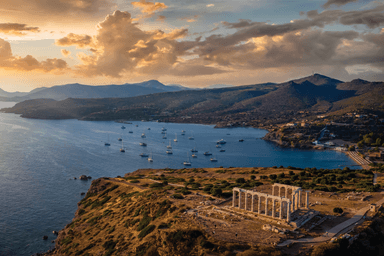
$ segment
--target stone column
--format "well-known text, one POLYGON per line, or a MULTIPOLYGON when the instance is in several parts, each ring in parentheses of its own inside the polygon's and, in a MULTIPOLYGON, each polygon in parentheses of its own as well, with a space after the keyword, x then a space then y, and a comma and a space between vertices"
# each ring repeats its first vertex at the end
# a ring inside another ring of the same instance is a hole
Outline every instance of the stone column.
POLYGON ((306 208, 309 209, 309 193, 310 192, 306 191, 306 208))
POLYGON ((278 186, 278 190, 279 194, 278 192, 279 197, 281 197, 281 188, 282 187, 278 186))
POLYGON ((235 207, 236 193, 237 192, 233 190, 233 198, 232 207, 235 207))
POLYGON ((265 215, 268 216, 268 197, 266 197, 265 206, 265 215))
POLYGON ((296 194, 292 193, 292 203, 291 207, 292 209, 291 210, 292 212, 295 211, 294 206, 295 199, 295 195, 296 194))
POLYGON ((254 196, 252 193, 251 199, 252 197, 251 202, 251 211, 254 212, 254 196))
POLYGON ((261 204, 260 195, 258 195, 258 214, 262 213, 261 212, 261 204))
POLYGON ((241 209, 241 191, 239 191, 239 209, 241 209))
POLYGON ((244 209, 247 210, 247 204, 248 194, 249 193, 245 192, 245 205, 244 209))
POLYGON ((275 201, 276 200, 272 199, 272 217, 275 218, 275 201))
POLYGON ((282 215, 283 205, 283 201, 280 201, 280 207, 279 218, 282 219, 282 215))
POLYGON ((289 224, 290 220, 290 210, 291 202, 288 202, 287 213, 287 221, 289 224))
POLYGON ((275 186, 273 184, 272 186, 272 197, 274 194, 274 190, 275 186))
POLYGON ((299 190, 298 193, 297 208, 298 209, 300 209, 301 205, 301 190, 299 190))

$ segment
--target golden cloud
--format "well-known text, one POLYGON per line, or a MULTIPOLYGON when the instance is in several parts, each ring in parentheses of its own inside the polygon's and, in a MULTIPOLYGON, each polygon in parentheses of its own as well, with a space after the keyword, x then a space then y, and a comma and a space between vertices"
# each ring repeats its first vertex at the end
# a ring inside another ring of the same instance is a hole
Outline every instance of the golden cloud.
POLYGON ((153 3, 151 2, 147 2, 144 0, 140 0, 140 2, 131 2, 131 4, 135 7, 140 8, 142 13, 151 14, 152 14, 157 11, 161 11, 164 9, 169 8, 163 3, 157 2, 153 3))
POLYGON ((71 52, 67 50, 63 49, 61 49, 61 52, 64 57, 69 57, 67 56, 71 55, 71 52))
POLYGON ((32 32, 36 33, 40 32, 39 28, 37 27, 29 27, 25 24, 15 23, 0 23, 0 33, 12 35, 21 36, 23 36, 27 34, 24 32, 32 32))
POLYGON ((32 56, 28 55, 23 58, 19 56, 13 56, 11 48, 10 43, 0 38, 0 68, 12 70, 31 71, 33 70, 45 72, 59 72, 63 71, 68 68, 67 64, 64 60, 55 58, 51 59, 47 59, 44 61, 39 61, 32 56))
POLYGON ((92 37, 88 35, 78 35, 71 33, 66 36, 66 37, 59 39, 55 41, 55 44, 59 46, 68 46, 75 45, 80 48, 84 48, 92 46, 92 37))

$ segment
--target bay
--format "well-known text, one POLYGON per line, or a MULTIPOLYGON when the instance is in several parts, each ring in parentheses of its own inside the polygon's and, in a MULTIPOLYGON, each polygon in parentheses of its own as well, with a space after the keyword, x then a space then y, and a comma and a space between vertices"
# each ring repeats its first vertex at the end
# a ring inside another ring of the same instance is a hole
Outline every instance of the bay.
MULTIPOLYGON (((282 149, 271 143, 260 139, 266 134, 265 130, 250 128, 215 129, 210 125, 182 124, 147 122, 134 122, 124 125, 127 129, 121 129, 122 124, 114 122, 87 122, 75 120, 45 120, 25 119, 13 114, 0 113, 0 255, 31 255, 38 252, 46 251, 55 245, 50 241, 55 239, 52 231, 61 229, 71 221, 77 208, 77 202, 83 198, 79 193, 88 191, 91 182, 72 179, 84 174, 93 178, 122 176, 126 173, 142 168, 183 168, 183 162, 189 158, 193 167, 241 166, 245 167, 262 166, 284 166, 330 168, 341 168, 356 164, 343 153, 332 151, 316 151, 292 149, 282 149), (226 152, 219 152, 215 142, 223 138, 227 143, 221 147, 226 152), (151 163, 138 155, 144 152, 152 155, 155 160, 151 163), (203 155, 203 151, 211 151, 219 162, 211 162, 209 157, 203 155), (168 156, 165 152, 171 138, 173 154, 168 156), (120 153, 121 143, 117 139, 122 136, 126 153, 120 153), (191 158, 191 150, 194 146, 198 149, 197 158, 191 158), (167 139, 163 139, 162 127, 167 129, 167 139), (140 146, 139 142, 147 142, 147 147, 140 146), (172 142, 177 133, 178 143, 172 142), (108 139, 111 146, 103 146, 108 139), (45 241, 41 238, 45 235, 50 238, 45 241), (141 138, 141 133, 145 133, 146 138, 141 138), (185 130, 185 135, 181 135, 181 130, 185 130), (238 140, 244 138, 244 143, 238 140)), ((14 103, 1 102, 0 107, 11 107, 14 103)))

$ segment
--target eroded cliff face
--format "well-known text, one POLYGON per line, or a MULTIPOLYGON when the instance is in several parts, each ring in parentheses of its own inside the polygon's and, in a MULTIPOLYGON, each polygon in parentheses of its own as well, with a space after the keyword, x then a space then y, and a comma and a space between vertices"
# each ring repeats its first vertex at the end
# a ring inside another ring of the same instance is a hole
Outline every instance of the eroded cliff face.
POLYGON ((151 188, 129 183, 123 179, 101 178, 94 181, 84 199, 79 202, 75 218, 60 232, 56 241, 56 248, 46 255, 209 255, 233 255, 234 248, 249 249, 248 245, 238 245, 215 240, 199 227, 185 218, 180 217, 188 207, 169 196, 165 188, 151 188))

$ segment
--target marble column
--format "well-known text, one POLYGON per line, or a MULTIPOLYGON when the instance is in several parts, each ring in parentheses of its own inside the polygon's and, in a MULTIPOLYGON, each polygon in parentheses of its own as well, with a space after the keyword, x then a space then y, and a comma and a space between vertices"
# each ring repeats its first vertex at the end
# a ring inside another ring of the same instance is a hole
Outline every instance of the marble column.
POLYGON ((272 186, 272 197, 274 194, 274 190, 275 186, 273 184, 272 186))
POLYGON ((239 190, 239 209, 241 209, 241 193, 239 190))
POLYGON ((295 199, 295 195, 296 194, 292 193, 292 203, 291 207, 292 209, 291 210, 292 212, 296 210, 294 209, 295 199))
POLYGON ((254 212, 254 196, 252 193, 251 200, 251 211, 254 212))
POLYGON ((280 207, 279 218, 282 219, 282 215, 283 205, 283 201, 280 201, 280 207))
POLYGON ((265 202, 265 215, 268 216, 268 197, 266 197, 265 202))
POLYGON ((275 201, 276 200, 272 199, 272 217, 275 218, 275 201))
POLYGON ((301 190, 299 190, 297 194, 298 194, 297 207, 297 209, 300 209, 301 205, 301 190))
POLYGON ((291 202, 288 202, 287 213, 287 220, 288 224, 290 221, 290 213, 291 215, 290 210, 291 202))
POLYGON ((306 208, 309 209, 309 193, 310 192, 306 191, 306 208))
POLYGON ((245 205, 244 209, 247 210, 247 205, 248 193, 245 192, 245 205))
POLYGON ((280 186, 276 186, 278 187, 278 194, 280 198, 281 196, 281 187, 280 186))
POLYGON ((236 191, 233 191, 233 198, 232 207, 235 207, 236 193, 236 191))
POLYGON ((261 202, 259 194, 258 196, 258 214, 262 213, 261 212, 261 202))

